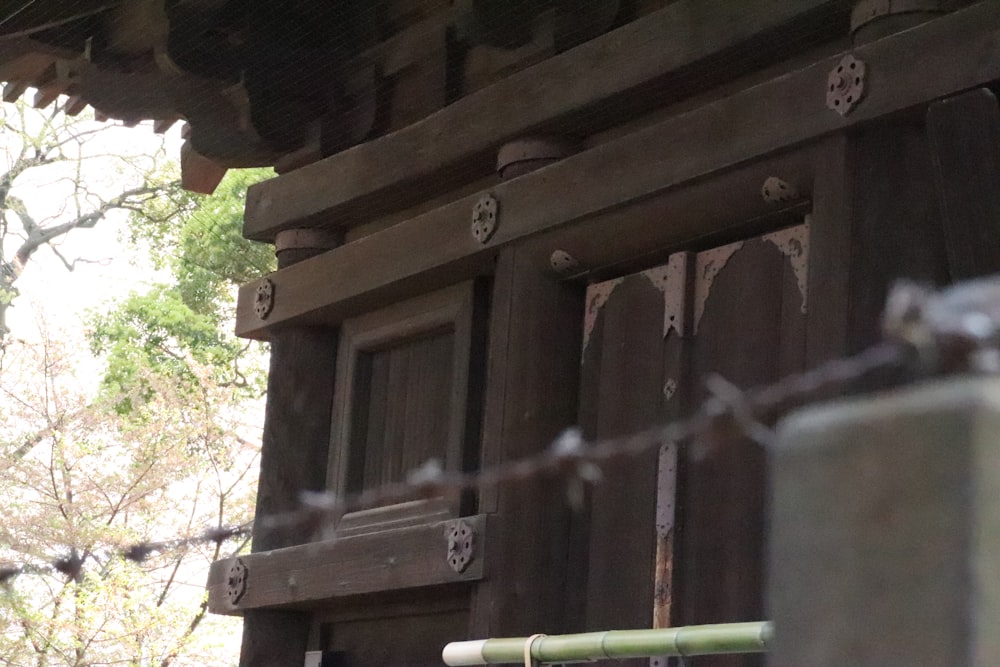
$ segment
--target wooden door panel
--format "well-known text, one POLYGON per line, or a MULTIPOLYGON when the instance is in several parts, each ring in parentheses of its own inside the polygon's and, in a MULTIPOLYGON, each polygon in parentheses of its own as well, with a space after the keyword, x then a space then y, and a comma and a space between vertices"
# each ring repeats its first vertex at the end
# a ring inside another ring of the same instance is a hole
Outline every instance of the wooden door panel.
MULTIPOLYGON (((586 615, 588 630, 644 627, 650 622, 653 601, 650 583, 653 579, 656 464, 656 451, 639 458, 619 461, 605 467, 602 481, 593 490, 590 523, 589 569, 586 615)), ((588 428, 590 437, 605 438, 625 435, 657 423, 662 416, 663 356, 662 333, 664 295, 642 274, 626 278, 614 286, 587 341, 584 364, 597 364, 595 422, 588 428)))
MULTIPOLYGON (((581 375, 581 422, 590 437, 613 437, 680 416, 705 398, 701 378, 716 372, 741 388, 761 384, 802 368, 805 356, 806 274, 808 259, 808 225, 802 226, 698 253, 673 255, 669 264, 589 287, 581 375)), ((586 574, 585 629, 601 629, 756 620, 763 618, 765 464, 761 446, 742 440, 722 443, 697 443, 681 451, 675 486, 668 457, 658 487, 656 452, 611 466, 591 494, 589 507, 586 574), (670 511, 676 509, 679 527, 675 535, 670 511), (656 513, 658 492, 662 511, 656 513)), ((699 658, 698 665, 758 665, 756 657, 699 658)))

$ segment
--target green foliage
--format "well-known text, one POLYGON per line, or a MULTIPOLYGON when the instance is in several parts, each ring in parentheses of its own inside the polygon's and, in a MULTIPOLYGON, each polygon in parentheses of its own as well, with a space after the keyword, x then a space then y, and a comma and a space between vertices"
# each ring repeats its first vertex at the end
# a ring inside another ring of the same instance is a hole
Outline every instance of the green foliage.
POLYGON ((239 382, 237 361, 243 349, 236 341, 223 335, 214 317, 196 312, 184 302, 177 287, 157 284, 146 293, 133 293, 110 312, 93 316, 91 342, 93 353, 105 355, 107 366, 103 382, 105 396, 114 397, 116 409, 123 413, 150 399, 152 390, 148 377, 150 371, 161 377, 171 379, 190 391, 199 386, 201 379, 195 371, 192 361, 210 369, 214 383, 248 387, 248 382, 239 382))
POLYGON ((177 242, 179 254, 172 259, 172 268, 182 299, 196 313, 222 315, 221 307, 233 303, 233 288, 274 270, 275 262, 272 246, 243 239, 242 232, 243 206, 248 186, 270 176, 274 172, 262 169, 230 172, 220 185, 215 194, 202 201, 197 210, 186 219, 179 230, 177 242))
POLYGON ((265 381, 258 344, 243 344, 228 332, 234 315, 236 287, 274 269, 273 253, 269 246, 245 240, 241 235, 243 203, 248 186, 270 175, 270 170, 246 170, 229 173, 214 195, 198 200, 195 207, 185 205, 174 218, 133 217, 130 238, 135 244, 148 246, 152 264, 170 274, 171 282, 158 284, 143 293, 134 292, 107 313, 93 313, 91 320, 91 349, 106 358, 107 366, 103 382, 106 395, 116 397, 116 409, 125 414, 150 397, 150 387, 144 378, 147 372, 167 378, 194 392, 206 379, 249 396, 261 394, 265 381), (200 368, 210 368, 211 378, 205 378, 193 370, 192 361, 200 368))
POLYGON ((28 171, 61 168, 44 187, 46 199, 65 204, 58 214, 37 213, 38 193, 25 198, 0 190, 0 353, 0 504, 6 511, 0 527, 0 568, 29 566, 0 590, 0 664, 71 667, 120 664, 171 667, 232 663, 238 653, 238 620, 207 615, 203 588, 208 565, 247 546, 239 542, 201 544, 153 553, 141 564, 122 558, 122 547, 142 541, 162 541, 197 534, 207 527, 248 523, 253 510, 264 380, 263 347, 237 340, 231 333, 236 286, 273 269, 272 251, 241 239, 243 201, 248 185, 270 175, 266 170, 231 172, 213 197, 197 197, 176 188, 177 170, 160 149, 129 156, 113 153, 100 158, 61 149, 108 130, 53 111, 40 119, 30 109, 14 104, 0 120, 18 126, 9 133, 7 182, 28 171), (91 311, 86 339, 101 365, 96 375, 79 330, 53 332, 39 319, 40 341, 28 340, 30 333, 4 338, 4 313, 19 288, 13 284, 35 251, 49 247, 71 271, 74 265, 49 240, 62 239, 69 230, 91 227, 115 211, 131 212, 125 236, 142 256, 140 266, 154 269, 153 283, 116 302, 91 311), (81 565, 79 576, 69 578, 43 565, 72 554, 81 565), (18 147, 41 145, 45 136, 49 152, 41 158, 18 147))

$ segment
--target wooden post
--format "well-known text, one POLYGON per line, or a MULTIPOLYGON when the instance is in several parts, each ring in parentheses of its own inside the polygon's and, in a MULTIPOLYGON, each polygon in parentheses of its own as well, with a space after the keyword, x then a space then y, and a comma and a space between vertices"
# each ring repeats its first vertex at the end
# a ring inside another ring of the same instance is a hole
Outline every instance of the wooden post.
POLYGON ((938 286, 948 282, 949 271, 928 139, 922 122, 903 118, 874 124, 851 134, 833 137, 827 141, 817 169, 810 226, 810 251, 808 279, 809 311, 806 327, 806 366, 811 366, 863 349, 880 339, 879 323, 888 288, 896 279, 905 278, 938 286))
POLYGON ((810 409, 791 416, 781 427, 778 443, 771 453, 772 493, 769 592, 776 639, 768 663, 774 667, 917 664, 992 667, 1000 663, 1000 554, 1000 451, 995 440, 1000 428, 1000 380, 966 377, 810 409))
POLYGON ((985 87, 930 104, 927 114, 927 121, 951 276, 953 280, 962 280, 991 274, 1000 271, 1000 246, 997 241, 1000 224, 1000 111, 995 95, 985 87))
MULTIPOLYGON (((484 410, 482 467, 534 455, 547 448, 562 430, 577 422, 579 356, 584 300, 582 287, 562 280, 547 264, 543 265, 528 244, 502 250, 495 270, 488 340, 488 377, 484 410)), ((546 480, 533 480, 481 494, 478 510, 488 513, 491 535, 485 549, 490 578, 477 588, 473 600, 471 631, 473 636, 560 631, 565 614, 565 583, 569 519, 564 490, 546 480)), ((552 153, 544 149, 559 143, 549 139, 535 144, 525 142, 520 152, 502 148, 497 170, 507 177, 523 174, 525 168, 551 163, 552 153), (540 146, 545 155, 530 152, 540 146)), ((502 200, 499 226, 504 224, 502 200)))
MULTIPOLYGON (((270 362, 253 545, 253 552, 266 551, 307 542, 310 536, 289 531, 266 531, 261 526, 262 519, 270 515, 296 509, 302 491, 324 489, 330 435, 337 342, 336 332, 320 327, 283 328, 271 336, 270 362)), ((303 663, 309 635, 310 619, 306 613, 267 610, 245 612, 240 667, 295 666, 303 663)), ((329 232, 305 229, 284 231, 278 234, 275 245, 279 268, 307 259, 338 245, 339 237, 329 232)), ((282 298, 280 291, 273 298, 282 298)))

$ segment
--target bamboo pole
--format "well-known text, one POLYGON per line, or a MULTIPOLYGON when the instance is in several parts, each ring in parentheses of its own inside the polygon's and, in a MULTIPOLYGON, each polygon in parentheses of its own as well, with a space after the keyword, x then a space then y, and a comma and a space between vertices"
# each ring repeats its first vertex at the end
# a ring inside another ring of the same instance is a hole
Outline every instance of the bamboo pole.
MULTIPOLYGON (((689 657, 699 655, 766 652, 773 633, 771 622, 747 622, 655 629, 606 631, 564 635, 539 636, 531 641, 530 652, 532 657, 540 663, 561 663, 584 662, 595 660, 671 656, 689 657)), ((507 663, 524 664, 526 637, 450 642, 441 653, 445 664, 453 667, 507 663)))

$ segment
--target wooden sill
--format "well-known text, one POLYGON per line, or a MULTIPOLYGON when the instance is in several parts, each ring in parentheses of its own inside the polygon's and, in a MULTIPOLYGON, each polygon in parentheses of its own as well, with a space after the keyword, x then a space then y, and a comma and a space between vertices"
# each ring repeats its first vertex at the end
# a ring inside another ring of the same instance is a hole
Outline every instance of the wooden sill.
POLYGON ((447 546, 446 531, 451 521, 440 521, 251 554, 215 562, 211 567, 208 582, 209 612, 239 616, 246 609, 280 608, 314 609, 328 606, 331 601, 352 596, 446 584, 476 581, 484 577, 483 547, 486 537, 486 515, 463 518, 476 532, 473 558, 464 571, 458 574, 446 561, 447 546), (245 592, 235 605, 229 601, 227 581, 230 569, 236 560, 242 561, 247 570, 245 592))

